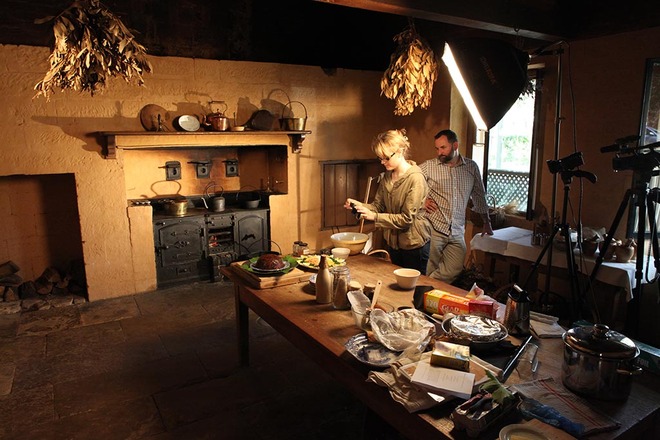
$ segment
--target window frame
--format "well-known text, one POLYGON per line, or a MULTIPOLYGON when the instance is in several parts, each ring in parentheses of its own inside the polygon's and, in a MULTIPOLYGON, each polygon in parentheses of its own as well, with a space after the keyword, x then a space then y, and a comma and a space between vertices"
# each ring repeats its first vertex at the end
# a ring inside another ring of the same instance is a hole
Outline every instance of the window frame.
MULTIPOLYGON (((539 140, 543 138, 543 133, 544 127, 542 115, 543 84, 544 82, 544 69, 541 67, 528 70, 528 77, 536 81, 535 89, 534 123, 532 131, 530 162, 529 167, 529 177, 527 205, 524 209, 518 209, 518 215, 524 214, 526 220, 533 220, 537 202, 538 186, 541 170, 539 163, 539 157, 541 157, 542 149, 539 140)), ((490 145, 490 131, 485 133, 484 146, 484 162, 482 173, 482 177, 487 194, 488 192, 488 175, 489 167, 488 161, 490 145)), ((471 132, 476 132, 476 129, 471 132)))

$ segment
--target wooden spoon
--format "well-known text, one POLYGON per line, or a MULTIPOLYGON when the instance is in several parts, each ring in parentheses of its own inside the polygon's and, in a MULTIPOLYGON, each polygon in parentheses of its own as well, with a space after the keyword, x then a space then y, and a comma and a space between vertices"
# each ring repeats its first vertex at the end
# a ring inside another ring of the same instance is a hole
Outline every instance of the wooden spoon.
POLYGON ((382 281, 378 280, 375 287, 373 296, 371 304, 371 308, 373 309, 377 303, 378 297, 380 293, 380 291, 382 287, 382 281))

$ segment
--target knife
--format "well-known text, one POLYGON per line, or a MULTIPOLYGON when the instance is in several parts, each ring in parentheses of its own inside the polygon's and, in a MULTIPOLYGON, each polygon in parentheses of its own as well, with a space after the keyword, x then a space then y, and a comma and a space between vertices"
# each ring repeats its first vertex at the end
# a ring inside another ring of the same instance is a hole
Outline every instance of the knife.
POLYGON ((532 339, 532 334, 526 338, 526 339, 518 348, 503 370, 502 377, 502 383, 504 383, 512 372, 516 365, 521 355, 525 348, 532 339))

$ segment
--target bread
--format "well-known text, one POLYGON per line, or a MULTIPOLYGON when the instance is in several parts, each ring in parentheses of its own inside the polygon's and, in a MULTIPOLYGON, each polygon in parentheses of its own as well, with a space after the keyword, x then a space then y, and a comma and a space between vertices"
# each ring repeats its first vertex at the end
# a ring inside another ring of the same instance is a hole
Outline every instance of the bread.
POLYGON ((255 268, 266 270, 275 270, 284 268, 285 266, 284 262, 281 255, 274 254, 264 254, 260 256, 255 264, 255 268))

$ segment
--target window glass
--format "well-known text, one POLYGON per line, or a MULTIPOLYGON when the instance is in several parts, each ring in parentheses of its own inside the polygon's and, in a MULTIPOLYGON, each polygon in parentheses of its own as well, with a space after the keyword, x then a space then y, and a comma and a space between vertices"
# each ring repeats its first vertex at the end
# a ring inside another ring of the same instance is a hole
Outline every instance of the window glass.
MULTIPOLYGON (((516 205, 518 211, 527 212, 529 203, 528 198, 532 158, 536 93, 524 93, 516 102, 499 123, 488 132, 487 164, 485 177, 487 193, 494 197, 496 206, 516 205)), ((535 90, 535 82, 533 78, 530 90, 535 90)))

